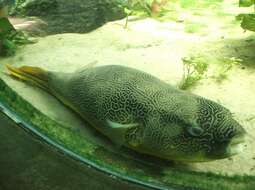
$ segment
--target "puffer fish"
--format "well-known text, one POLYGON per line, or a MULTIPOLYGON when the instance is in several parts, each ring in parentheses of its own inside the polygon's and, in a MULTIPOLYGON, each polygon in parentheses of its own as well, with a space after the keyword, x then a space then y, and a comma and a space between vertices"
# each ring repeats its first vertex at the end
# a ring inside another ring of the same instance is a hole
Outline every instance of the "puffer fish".
POLYGON ((147 73, 132 68, 116 65, 108 65, 82 69, 72 73, 55 72, 47 71, 41 68, 25 66, 18 68, 11 66, 7 66, 9 73, 13 77, 32 84, 45 90, 54 96, 80 116, 113 142, 120 146, 124 146, 141 153, 169 160, 188 162, 200 162, 226 158, 238 153, 244 144, 244 138, 246 133, 242 126, 232 117, 232 113, 226 108, 213 101, 191 93, 180 90, 161 80, 147 73))

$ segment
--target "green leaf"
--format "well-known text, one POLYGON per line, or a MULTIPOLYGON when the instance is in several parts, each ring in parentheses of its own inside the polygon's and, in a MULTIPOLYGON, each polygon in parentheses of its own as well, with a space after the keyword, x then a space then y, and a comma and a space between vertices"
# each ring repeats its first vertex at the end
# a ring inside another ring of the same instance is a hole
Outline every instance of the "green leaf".
POLYGON ((3 52, 1 54, 5 55, 6 56, 10 56, 14 55, 17 48, 15 44, 14 43, 10 41, 5 39, 5 40, 2 41, 3 45, 2 43, 3 48, 3 52))
POLYGON ((255 32, 255 14, 246 14, 242 16, 244 17, 243 18, 241 23, 241 27, 246 30, 249 30, 255 32))
POLYGON ((130 9, 126 8, 124 8, 124 12, 128 15, 130 15, 132 11, 130 9))
POLYGON ((239 6, 242 7, 248 7, 253 5, 254 3, 255 5, 255 1, 253 0, 239 0, 239 6))
POLYGON ((8 19, 4 17, 5 18, 0 18, 0 33, 5 34, 7 34, 12 31, 16 31, 15 30, 13 26, 9 21, 8 19))

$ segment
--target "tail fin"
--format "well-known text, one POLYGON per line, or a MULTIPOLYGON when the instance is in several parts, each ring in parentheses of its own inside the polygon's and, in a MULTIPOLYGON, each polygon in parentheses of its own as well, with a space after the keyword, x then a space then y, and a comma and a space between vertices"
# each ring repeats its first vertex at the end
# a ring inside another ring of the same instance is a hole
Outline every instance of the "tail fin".
POLYGON ((20 80, 30 83, 47 91, 50 92, 49 85, 49 81, 48 72, 40 68, 36 67, 25 66, 17 68, 9 65, 6 65, 7 68, 9 72, 9 75, 20 80))

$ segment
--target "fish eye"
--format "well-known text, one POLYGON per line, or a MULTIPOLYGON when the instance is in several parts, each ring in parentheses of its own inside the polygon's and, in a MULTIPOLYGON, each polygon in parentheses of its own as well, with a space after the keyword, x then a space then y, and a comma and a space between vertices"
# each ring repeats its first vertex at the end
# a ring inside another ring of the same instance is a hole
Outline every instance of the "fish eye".
POLYGON ((198 127, 189 127, 187 131, 188 131, 189 134, 195 137, 200 136, 203 132, 204 130, 202 128, 198 127))

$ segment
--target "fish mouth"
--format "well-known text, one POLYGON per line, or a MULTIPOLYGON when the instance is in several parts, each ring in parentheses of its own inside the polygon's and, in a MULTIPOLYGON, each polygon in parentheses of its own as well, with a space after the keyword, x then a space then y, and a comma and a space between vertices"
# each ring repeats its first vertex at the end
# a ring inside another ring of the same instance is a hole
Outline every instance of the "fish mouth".
POLYGON ((227 155, 232 156, 240 153, 243 152, 246 146, 245 141, 245 135, 241 135, 241 136, 234 137, 230 142, 228 146, 227 147, 226 151, 227 155))
POLYGON ((240 153, 243 152, 246 147, 245 138, 245 134, 241 134, 234 136, 230 141, 220 145, 213 150, 215 151, 210 152, 208 156, 211 160, 223 159, 231 157, 240 153))

